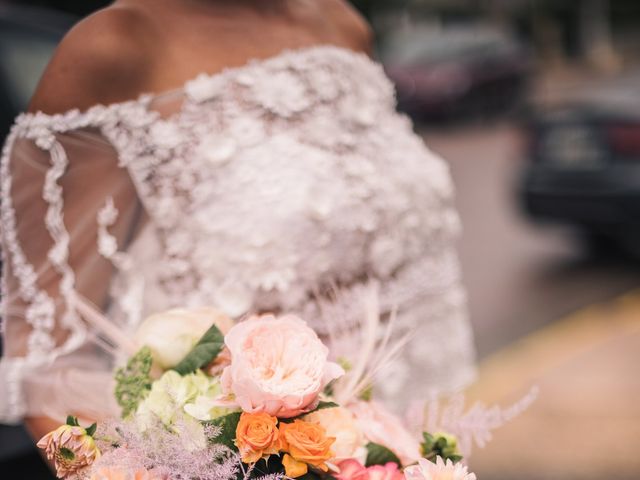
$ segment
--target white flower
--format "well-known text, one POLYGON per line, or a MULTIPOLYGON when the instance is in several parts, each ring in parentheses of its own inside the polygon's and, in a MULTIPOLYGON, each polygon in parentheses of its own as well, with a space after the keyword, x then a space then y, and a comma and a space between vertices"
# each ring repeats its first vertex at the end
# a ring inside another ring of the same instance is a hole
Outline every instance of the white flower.
POLYGON ((229 413, 228 409, 222 407, 214 400, 221 395, 221 387, 218 379, 206 375, 201 371, 183 376, 174 371, 167 371, 160 379, 154 382, 148 396, 141 402, 135 415, 137 422, 143 430, 152 425, 155 419, 159 419, 165 426, 173 426, 180 420, 184 420, 186 416, 199 420, 210 420, 229 413))
POLYGON ((476 480, 476 475, 468 472, 467 467, 459 463, 455 464, 448 458, 445 463, 441 457, 437 457, 435 464, 425 459, 420 459, 418 465, 414 465, 406 468, 404 473, 406 480, 476 480))
POLYGON ((184 405, 184 411, 190 416, 201 421, 209 421, 225 415, 231 411, 227 408, 223 407, 217 398, 223 393, 218 383, 205 394, 198 395, 193 402, 188 403, 184 405))
POLYGON ((341 92, 340 75, 332 72, 325 69, 319 68, 311 75, 310 75, 308 79, 319 98, 327 102, 335 99, 341 92))
POLYGON ((225 334, 233 325, 232 319, 215 309, 206 307, 192 310, 182 309, 176 309, 153 315, 144 320, 135 334, 135 341, 140 345, 146 345, 151 349, 154 360, 162 369, 168 369, 176 366, 189 352, 207 330, 214 324, 225 334))
POLYGON ((185 93, 194 101, 198 103, 213 99, 222 92, 224 75, 223 74, 219 74, 211 76, 206 74, 200 74, 199 76, 185 84, 185 93))
POLYGON ((150 129, 150 133, 153 144, 161 148, 170 149, 174 148, 180 144, 184 139, 181 132, 175 122, 165 121, 161 121, 159 120, 152 125, 150 129))
POLYGON ((254 96, 257 102, 266 109, 274 113, 283 117, 287 117, 305 110, 311 105, 311 100, 309 95, 307 94, 305 85, 296 76, 286 70, 272 74, 268 81, 257 84, 253 90, 254 96))
POLYGON ((245 114, 232 120, 228 128, 229 134, 232 138, 236 139, 239 144, 244 147, 254 146, 262 142, 267 135, 265 128, 265 124, 263 119, 259 117, 254 117, 248 114, 245 114))
POLYGON ((206 138, 204 140, 198 148, 198 153, 200 157, 205 159, 212 164, 217 165, 223 165, 229 161, 237 151, 237 146, 233 138, 225 136, 218 136, 214 135, 206 138))

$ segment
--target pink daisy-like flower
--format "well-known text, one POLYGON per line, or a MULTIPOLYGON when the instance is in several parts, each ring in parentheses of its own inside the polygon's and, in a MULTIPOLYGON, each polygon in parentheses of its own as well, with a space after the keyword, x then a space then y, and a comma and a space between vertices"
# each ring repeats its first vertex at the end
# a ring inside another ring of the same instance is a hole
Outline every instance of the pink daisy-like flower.
POLYGON ((57 476, 61 478, 74 474, 87 467, 100 457, 100 452, 93 439, 84 428, 79 426, 63 425, 43 437, 37 444, 38 447, 45 450, 46 455, 49 460, 53 460, 55 465, 57 476))
POLYGON ((425 459, 421 459, 418 464, 406 468, 404 472, 406 480, 476 480, 476 474, 468 472, 468 468, 460 463, 455 464, 447 458, 446 462, 438 455, 435 464, 425 459))

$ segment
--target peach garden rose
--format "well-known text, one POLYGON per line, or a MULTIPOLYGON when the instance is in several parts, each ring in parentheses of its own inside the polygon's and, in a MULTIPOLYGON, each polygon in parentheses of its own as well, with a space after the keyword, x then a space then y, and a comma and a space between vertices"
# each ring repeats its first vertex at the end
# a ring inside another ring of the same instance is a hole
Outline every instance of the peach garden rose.
POLYGON ((232 394, 243 411, 251 413, 262 412, 281 418, 291 418, 312 410, 318 403, 319 395, 328 383, 344 374, 344 370, 338 364, 328 361, 328 349, 320 340, 314 331, 301 319, 291 314, 277 318, 271 314, 258 317, 253 317, 234 326, 225 337, 225 343, 231 355, 231 364, 225 368, 221 381, 226 394, 232 394))
POLYGON ((341 407, 329 408, 321 409, 304 416, 303 420, 321 425, 325 430, 327 435, 336 439, 332 447, 334 456, 331 460, 332 463, 347 459, 354 458, 364 463, 367 452, 365 447, 366 441, 364 436, 354 416, 348 409, 341 407))

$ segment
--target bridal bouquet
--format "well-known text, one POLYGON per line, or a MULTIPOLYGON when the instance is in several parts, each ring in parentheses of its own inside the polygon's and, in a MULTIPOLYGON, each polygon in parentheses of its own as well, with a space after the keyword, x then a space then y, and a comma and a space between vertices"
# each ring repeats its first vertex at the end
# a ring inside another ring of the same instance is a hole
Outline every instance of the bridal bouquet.
POLYGON ((84 428, 76 417, 69 417, 66 424, 43 437, 38 444, 55 464, 58 477, 99 480, 152 479, 227 480, 297 478, 307 480, 476 480, 463 464, 456 436, 444 433, 411 431, 401 420, 371 398, 371 381, 364 364, 351 365, 345 360, 330 360, 329 349, 303 320, 295 316, 258 315, 237 323, 213 309, 174 310, 147 318, 134 337, 141 348, 116 374, 115 396, 122 410, 122 418, 109 420, 84 428))

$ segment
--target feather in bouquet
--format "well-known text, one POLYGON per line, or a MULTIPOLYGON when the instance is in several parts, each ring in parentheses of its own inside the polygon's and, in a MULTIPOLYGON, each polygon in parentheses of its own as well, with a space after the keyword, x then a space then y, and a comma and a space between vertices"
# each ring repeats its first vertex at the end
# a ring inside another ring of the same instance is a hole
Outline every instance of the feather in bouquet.
MULTIPOLYGON (((38 444, 54 463, 59 477, 99 480, 114 479, 227 480, 297 478, 307 480, 476 480, 464 464, 456 437, 451 433, 421 432, 416 436, 401 420, 371 398, 372 379, 381 364, 400 346, 387 345, 392 322, 381 323, 374 295, 369 296, 358 344, 360 354, 356 362, 332 361, 327 347, 303 320, 293 315, 261 315, 236 323, 214 309, 175 310, 149 317, 139 328, 135 338, 142 347, 116 374, 116 398, 122 409, 122 417, 83 428, 76 418, 69 417, 67 423, 45 436, 38 444)), ((474 428, 483 428, 483 409, 474 408, 474 428)), ((497 426, 495 411, 490 410, 491 428, 497 426)), ((515 409, 524 408, 528 398, 515 409)))

